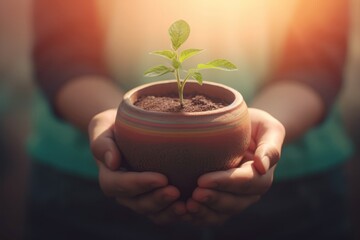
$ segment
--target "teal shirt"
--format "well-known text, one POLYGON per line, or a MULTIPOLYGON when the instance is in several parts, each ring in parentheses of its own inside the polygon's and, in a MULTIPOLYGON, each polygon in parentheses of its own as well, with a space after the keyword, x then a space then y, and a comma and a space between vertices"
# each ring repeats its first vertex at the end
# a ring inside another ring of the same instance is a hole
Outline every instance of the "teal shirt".
MULTIPOLYGON (((34 102, 34 130, 28 141, 28 147, 31 157, 35 160, 47 164, 60 170, 68 173, 91 179, 97 178, 98 174, 98 170, 90 150, 89 143, 87 135, 79 131, 70 125, 58 118, 53 114, 44 98, 39 93, 34 102)), ((275 173, 275 181, 290 179, 324 171, 338 165, 348 159, 352 155, 353 148, 342 127, 341 119, 336 107, 323 123, 307 133, 304 137, 293 143, 284 146, 281 158, 277 166, 275 173)))

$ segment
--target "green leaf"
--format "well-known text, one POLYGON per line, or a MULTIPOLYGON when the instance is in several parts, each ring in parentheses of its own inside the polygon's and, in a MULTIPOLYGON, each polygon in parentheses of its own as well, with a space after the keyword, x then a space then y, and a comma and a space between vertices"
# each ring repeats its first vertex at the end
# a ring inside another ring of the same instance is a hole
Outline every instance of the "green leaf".
POLYGON ((237 68, 234 64, 227 60, 223 59, 217 59, 215 60, 214 60, 205 64, 198 64, 197 69, 216 69, 228 71, 232 71, 237 70, 237 68))
POLYGON ((179 61, 182 62, 189 58, 198 54, 204 50, 202 49, 187 49, 183 51, 182 51, 179 58, 179 61))
POLYGON ((158 51, 154 51, 149 53, 155 55, 156 55, 167 58, 168 59, 172 60, 176 55, 176 53, 174 51, 170 50, 160 50, 158 51))
POLYGON ((190 27, 188 23, 186 21, 182 20, 178 20, 171 25, 168 31, 171 39, 173 49, 176 50, 188 39, 190 32, 190 27))
POLYGON ((195 72, 192 74, 192 78, 194 78, 201 86, 203 82, 203 80, 202 76, 200 72, 195 72))
POLYGON ((202 85, 203 81, 203 79, 202 74, 198 71, 196 70, 198 69, 190 69, 188 72, 188 74, 189 78, 194 79, 201 85, 202 85))
POLYGON ((154 77, 163 75, 167 73, 175 71, 173 69, 164 65, 157 65, 159 66, 152 67, 148 69, 144 72, 144 76, 149 77, 154 77))
POLYGON ((179 69, 181 67, 181 63, 175 58, 173 58, 172 61, 172 65, 174 68, 175 69, 179 69))

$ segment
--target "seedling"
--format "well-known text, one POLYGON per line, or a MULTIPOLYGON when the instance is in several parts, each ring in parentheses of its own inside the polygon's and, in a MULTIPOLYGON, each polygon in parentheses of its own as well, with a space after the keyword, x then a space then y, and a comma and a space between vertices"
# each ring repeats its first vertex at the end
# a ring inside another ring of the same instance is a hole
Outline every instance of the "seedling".
POLYGON ((204 64, 198 64, 196 68, 192 68, 185 70, 181 67, 184 61, 202 52, 204 49, 198 49, 192 48, 184 50, 180 52, 179 51, 180 46, 188 39, 190 32, 190 26, 186 21, 182 20, 178 20, 171 25, 168 31, 171 40, 172 46, 172 50, 162 50, 150 52, 152 54, 160 56, 165 58, 169 60, 171 66, 161 65, 155 66, 150 68, 145 71, 144 75, 147 77, 154 77, 163 75, 169 73, 173 73, 177 81, 179 99, 181 107, 183 107, 183 94, 185 85, 188 79, 192 79, 196 80, 198 84, 202 85, 203 79, 202 75, 199 71, 206 69, 216 69, 228 71, 233 71, 238 69, 234 64, 227 60, 223 59, 217 59, 204 64), (181 72, 183 72, 184 77, 181 77, 181 72))

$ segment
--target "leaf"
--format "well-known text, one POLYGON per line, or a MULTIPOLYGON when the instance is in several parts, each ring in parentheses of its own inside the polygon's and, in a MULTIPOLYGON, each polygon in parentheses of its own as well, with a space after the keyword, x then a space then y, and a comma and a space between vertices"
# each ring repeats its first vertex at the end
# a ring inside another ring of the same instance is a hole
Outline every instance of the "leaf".
POLYGON ((202 49, 187 49, 183 51, 182 51, 179 58, 179 61, 182 62, 189 58, 198 54, 204 50, 202 49))
POLYGON ((214 60, 205 64, 198 64, 197 69, 216 69, 228 71, 232 71, 237 70, 237 68, 234 64, 227 60, 223 59, 217 59, 215 60, 214 60))
POLYGON ((201 86, 203 82, 203 80, 202 76, 200 72, 194 72, 192 75, 193 79, 194 78, 201 86))
POLYGON ((170 50, 160 50, 158 51, 154 51, 149 53, 155 55, 156 55, 167 58, 168 59, 172 60, 176 55, 176 53, 174 51, 170 50))
POLYGON ((190 78, 195 79, 201 86, 203 82, 203 78, 201 73, 196 70, 198 69, 190 69, 188 72, 189 79, 190 78))
POLYGON ((175 69, 179 69, 181 67, 181 63, 175 58, 173 58, 172 61, 172 65, 174 68, 175 69))
POLYGON ((188 39, 190 32, 190 27, 188 23, 186 21, 182 20, 178 20, 171 25, 168 31, 171 39, 173 49, 176 50, 188 39))
POLYGON ((164 65, 157 65, 159 66, 152 67, 148 69, 144 72, 144 76, 149 77, 154 77, 163 75, 170 72, 173 72, 173 69, 164 65))

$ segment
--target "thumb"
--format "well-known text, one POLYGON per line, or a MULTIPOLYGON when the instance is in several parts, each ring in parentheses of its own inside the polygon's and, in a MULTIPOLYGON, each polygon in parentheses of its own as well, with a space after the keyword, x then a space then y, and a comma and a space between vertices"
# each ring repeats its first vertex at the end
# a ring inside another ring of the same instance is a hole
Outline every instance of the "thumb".
POLYGON ((254 166, 257 171, 261 174, 263 175, 264 174, 279 161, 280 157, 280 150, 278 150, 278 148, 271 144, 265 144, 265 143, 258 146, 255 152, 254 159, 254 166))
POLYGON ((116 110, 112 109, 101 113, 95 116, 91 121, 89 125, 89 137, 91 150, 93 154, 97 161, 101 161, 111 170, 116 170, 120 167, 121 161, 120 153, 118 148, 115 142, 114 133, 114 125, 116 113, 116 110))
POLYGON ((264 174, 279 161, 282 147, 284 141, 285 133, 285 129, 283 125, 276 119, 266 112, 256 109, 250 109, 251 116, 252 120, 252 136, 256 144, 254 158, 254 167, 260 174, 264 174))

